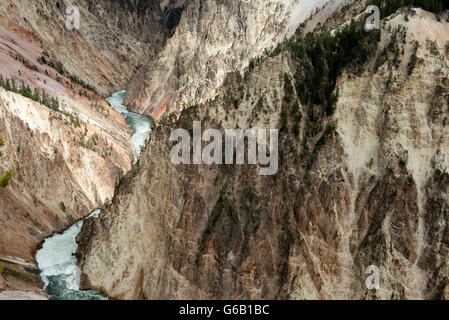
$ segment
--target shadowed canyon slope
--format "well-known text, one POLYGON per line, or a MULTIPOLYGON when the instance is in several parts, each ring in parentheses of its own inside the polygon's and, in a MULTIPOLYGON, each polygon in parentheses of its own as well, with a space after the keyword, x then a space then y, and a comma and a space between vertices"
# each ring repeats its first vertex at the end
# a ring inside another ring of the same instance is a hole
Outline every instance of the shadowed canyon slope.
MULTIPOLYGON (((186 90, 180 85, 175 103, 193 105, 180 112, 180 118, 163 117, 136 167, 122 179, 111 204, 104 207, 100 218, 87 220, 78 239, 80 244, 77 254, 83 274, 82 285, 86 288, 97 288, 114 298, 177 299, 213 298, 218 299, 347 299, 372 299, 449 298, 448 168, 449 48, 449 23, 417 8, 407 13, 398 13, 382 26, 382 32, 363 39, 360 46, 349 46, 346 56, 358 58, 342 67, 327 101, 320 85, 317 96, 306 90, 310 84, 333 75, 328 60, 319 58, 327 45, 332 46, 332 41, 324 35, 288 42, 275 53, 264 55, 242 74, 238 72, 225 74, 226 62, 209 69, 224 73, 209 86, 200 80, 186 90), (192 120, 202 120, 203 128, 279 128, 279 172, 271 177, 258 176, 258 166, 194 165, 173 165, 170 160, 170 131, 175 128, 192 129, 192 120), (365 287, 365 268, 371 265, 380 267, 381 285, 380 290, 370 291, 365 287)), ((138 99, 144 111, 153 110, 150 101, 156 86, 167 82, 154 80, 138 99)), ((174 49, 162 54, 162 69, 170 79, 171 73, 163 67, 185 57, 174 49)), ((195 59, 201 59, 201 45, 191 44, 198 54, 195 59)), ((359 34, 352 26, 345 31, 349 37, 359 34)), ((317 26, 313 16, 303 27, 317 26)), ((156 77, 163 75, 154 67, 150 72, 156 77)), ((208 64, 207 59, 188 68, 208 64)), ((195 18, 191 30, 198 30, 195 18)), ((333 51, 326 51, 331 60, 333 51)))

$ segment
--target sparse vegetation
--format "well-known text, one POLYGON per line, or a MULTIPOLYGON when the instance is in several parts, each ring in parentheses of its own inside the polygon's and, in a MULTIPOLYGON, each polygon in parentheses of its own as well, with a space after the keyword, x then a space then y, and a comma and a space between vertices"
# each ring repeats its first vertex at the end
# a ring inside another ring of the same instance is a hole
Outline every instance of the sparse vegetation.
POLYGON ((282 109, 281 114, 281 132, 288 131, 289 129, 289 121, 290 115, 293 119, 292 129, 295 135, 295 136, 299 136, 299 132, 300 124, 302 118, 302 114, 296 99, 294 87, 292 83, 291 76, 287 74, 284 74, 284 96, 282 109))
POLYGON ((294 134, 299 137, 301 129, 301 121, 304 125, 302 146, 305 153, 309 150, 309 144, 318 140, 318 144, 324 144, 328 136, 337 128, 332 125, 323 131, 324 119, 332 117, 338 97, 337 79, 345 69, 350 73, 358 74, 364 71, 365 62, 373 56, 377 50, 380 39, 380 31, 376 30, 370 31, 363 31, 355 20, 333 34, 326 32, 315 34, 308 34, 304 37, 296 35, 275 49, 272 54, 279 54, 284 51, 288 51, 296 62, 297 68, 293 85, 288 75, 284 75, 284 98, 281 116, 281 131, 288 131, 290 125, 294 134), (299 108, 299 101, 303 107, 304 115, 299 108), (321 138, 314 138, 318 135, 325 135, 321 138))
POLYGON ((300 100, 303 105, 309 106, 309 116, 314 122, 319 113, 323 116, 331 116, 334 111, 336 82, 338 77, 345 68, 355 73, 361 72, 364 64, 376 51, 380 40, 380 31, 372 31, 366 32, 358 28, 358 23, 353 21, 337 32, 333 36, 329 33, 325 32, 317 34, 309 34, 304 38, 296 38, 291 39, 287 42, 287 46, 299 63, 298 69, 295 77, 297 94, 300 100), (313 106, 319 106, 318 112, 314 112, 313 106))
MULTIPOLYGON (((31 70, 36 71, 38 70, 36 66, 29 61, 23 57, 18 55, 14 55, 13 58, 17 61, 21 62, 25 67, 31 70)), ((20 69, 19 72, 20 74, 20 69)))
MULTIPOLYGON (((75 76, 71 75, 69 75, 69 79, 73 82, 74 82, 79 85, 83 87, 83 88, 93 92, 96 94, 97 94, 97 91, 90 85, 86 83, 82 80, 75 76)), ((87 98, 87 93, 85 93, 84 94, 87 98)), ((82 93, 79 94, 82 95, 82 93)))
POLYGON ((403 7, 410 7, 414 6, 419 7, 425 10, 438 14, 442 13, 444 10, 449 9, 449 0, 386 0, 372 0, 369 4, 375 5, 379 7, 381 12, 381 17, 382 19, 389 16, 394 13, 399 9, 403 7))
POLYGON ((21 86, 17 86, 14 79, 4 79, 2 75, 0 75, 0 86, 9 91, 14 92, 19 94, 43 105, 53 110, 54 111, 59 112, 66 116, 70 120, 70 124, 77 128, 81 127, 81 123, 79 118, 77 114, 67 112, 60 110, 60 106, 58 98, 50 97, 44 90, 40 91, 37 89, 31 90, 30 87, 22 82, 21 86))
POLYGON ((401 62, 400 55, 404 53, 404 47, 406 43, 406 39, 407 35, 406 28, 402 26, 397 27, 393 29, 389 28, 389 32, 391 33, 390 40, 387 46, 381 51, 376 60, 374 67, 375 73, 384 63, 388 61, 388 68, 399 68, 401 62), (402 46, 402 49, 399 47, 402 46))
MULTIPOLYGON (((42 65, 46 65, 54 69, 61 75, 65 75, 74 83, 79 85, 85 89, 93 92, 97 95, 97 90, 76 76, 68 74, 68 73, 64 68, 62 63, 54 58, 51 58, 46 52, 42 52, 44 53, 38 58, 37 57, 37 62, 42 65)), ((87 93, 80 91, 80 96, 85 95, 87 98, 87 93)), ((56 80, 61 83, 61 78, 58 76, 56 76, 56 80)), ((45 70, 45 73, 49 76, 48 70, 45 70)))
POLYGON ((4 175, 4 176, 0 178, 0 187, 3 188, 7 187, 9 185, 11 178, 12 180, 13 174, 11 170, 8 170, 4 175))
POLYGON ((94 150, 94 147, 98 145, 99 139, 98 133, 97 135, 96 133, 90 137, 87 141, 86 144, 86 148, 93 150, 94 150))
POLYGON ((9 91, 11 91, 19 94, 41 104, 55 111, 59 111, 59 102, 58 98, 50 97, 44 90, 40 91, 36 88, 33 92, 28 85, 26 85, 22 82, 20 86, 17 85, 14 79, 4 79, 2 75, 0 75, 0 86, 9 91))
POLYGON ((6 275, 8 275, 16 279, 23 281, 27 283, 34 284, 39 284, 39 278, 37 277, 25 274, 22 273, 12 269, 11 268, 3 267, 3 269, 2 273, 6 275))
POLYGON ((109 110, 105 108, 102 104, 98 103, 91 103, 90 105, 92 109, 94 109, 102 113, 105 117, 109 117, 110 115, 109 110))
POLYGON ((427 48, 432 55, 437 56, 439 54, 439 50, 437 42, 435 41, 428 40, 427 43, 427 48))
POLYGON ((233 206, 231 201, 226 198, 224 192, 220 192, 220 196, 212 212, 209 217, 206 228, 203 232, 201 239, 200 246, 200 251, 204 250, 204 246, 209 239, 210 236, 220 217, 224 214, 230 215, 232 221, 238 220, 238 216, 236 210, 233 206))
POLYGON ((64 75, 65 73, 65 71, 63 67, 63 64, 55 59, 50 58, 46 52, 44 52, 43 55, 36 59, 41 64, 46 65, 55 69, 59 74, 64 75))

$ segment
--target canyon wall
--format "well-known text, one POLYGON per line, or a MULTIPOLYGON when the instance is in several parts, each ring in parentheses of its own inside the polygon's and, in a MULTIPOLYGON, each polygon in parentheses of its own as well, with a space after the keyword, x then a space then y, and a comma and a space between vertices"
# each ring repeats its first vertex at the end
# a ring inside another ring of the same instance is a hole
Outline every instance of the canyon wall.
POLYGON ((0 2, 0 71, 2 82, 11 84, 8 92, 0 88, 3 118, 0 133, 5 142, 4 156, 1 161, 2 170, 10 169, 15 172, 10 187, 2 189, 2 210, 3 216, 0 227, 7 231, 1 240, 0 253, 30 260, 40 241, 55 231, 60 231, 112 197, 115 185, 121 176, 130 169, 137 156, 129 140, 132 133, 122 116, 110 107, 104 99, 114 90, 123 89, 138 67, 150 58, 172 33, 177 24, 177 18, 182 10, 182 4, 169 1, 163 6, 157 0, 127 1, 54 1, 40 0, 36 1, 10 0, 0 2), (74 5, 80 10, 79 30, 67 28, 68 7, 74 5), (47 99, 58 99, 58 106, 51 109, 37 103, 43 101, 44 94, 47 99), (27 86, 32 96, 41 97, 35 101, 14 93, 27 86), (15 211, 22 213, 14 216, 15 211))
POLYGON ((0 165, 2 175, 8 170, 13 170, 13 178, 8 187, 0 189, 1 216, 0 221, 1 234, 0 241, 0 255, 31 260, 40 242, 56 231, 61 231, 75 221, 84 217, 113 196, 115 186, 119 180, 131 167, 130 155, 134 152, 126 139, 131 135, 125 128, 118 126, 112 128, 123 135, 120 141, 116 141, 117 136, 111 136, 107 131, 99 129, 55 111, 22 96, 0 88, 0 135, 4 143, 0 165))
POLYGON ((123 175, 129 170, 137 156, 129 140, 132 133, 123 117, 103 99, 112 92, 123 89, 140 65, 151 59, 176 26, 183 8, 169 1, 163 12, 160 1, 89 1, 8 0, 0 2, 0 71, 2 87, 7 89, 0 88, 0 136, 5 144, 1 149, 0 176, 10 169, 14 174, 7 188, 0 188, 0 263, 23 275, 22 281, 4 273, 0 275, 1 297, 26 297, 22 289, 36 290, 40 286, 34 255, 43 240, 55 232, 60 232, 112 198, 115 186, 123 175), (76 5, 80 11, 80 29, 67 28, 68 6, 76 5))
MULTIPOLYGON (((104 96, 109 94, 114 90, 123 89, 132 76, 138 66, 145 63, 158 51, 172 31, 165 27, 169 18, 161 9, 160 2, 155 0, 127 1, 117 1, 113 0, 97 1, 84 0, 80 1, 64 0, 56 1, 40 0, 36 1, 14 0, 7 0, 0 3, 0 25, 41 48, 53 63, 60 64, 65 71, 72 76, 80 79, 104 96), (67 16, 66 9, 73 5, 77 6, 80 14, 79 29, 70 30, 66 26, 67 16)), ((172 30, 177 24, 177 18, 172 23, 172 30)))
MULTIPOLYGON (((165 112, 178 114, 183 108, 198 103, 203 103, 214 96, 229 72, 238 71, 242 72, 252 58, 256 57, 294 33, 297 27, 330 0, 270 0, 232 1, 198 0, 187 3, 175 33, 158 53, 155 59, 144 65, 130 83, 125 101, 135 112, 149 114, 158 120, 165 112)), ((345 4, 343 0, 332 0, 337 6, 345 4)))
POLYGON ((263 57, 257 64, 243 74, 236 72, 226 76, 215 97, 181 112, 179 119, 166 117, 153 132, 148 145, 136 167, 121 180, 111 204, 104 207, 99 218, 87 220, 79 237, 78 261, 83 273, 82 287, 101 289, 112 298, 134 299, 449 299, 448 166, 449 69, 448 62, 449 24, 422 10, 416 10, 408 16, 400 13, 384 24, 378 50, 364 64, 346 68, 337 78, 335 110, 327 117, 313 118, 321 109, 303 103, 296 89, 289 93, 288 79, 294 83, 302 78, 295 78, 307 60, 297 59, 287 50, 263 57), (192 120, 202 120, 203 128, 279 128, 279 172, 272 176, 260 176, 258 165, 173 165, 170 160, 170 133, 175 127, 192 130, 192 120), (365 269, 372 264, 380 268, 380 290, 367 290, 365 269))

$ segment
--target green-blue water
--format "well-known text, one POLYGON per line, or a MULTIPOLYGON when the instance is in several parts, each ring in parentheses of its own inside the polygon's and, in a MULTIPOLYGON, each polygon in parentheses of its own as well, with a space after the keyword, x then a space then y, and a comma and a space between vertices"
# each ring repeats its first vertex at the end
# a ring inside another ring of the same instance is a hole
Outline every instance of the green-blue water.
MULTIPOLYGON (((46 239, 42 247, 37 253, 35 257, 41 272, 40 275, 45 287, 46 292, 56 300, 104 300, 108 298, 95 291, 81 291, 79 288, 80 276, 75 255, 77 248, 76 237, 81 230, 84 220, 75 223, 63 233, 55 235, 46 239)), ((144 147, 151 130, 151 121, 148 117, 129 112, 123 103, 125 91, 123 90, 113 94, 110 98, 107 99, 111 106, 125 117, 128 124, 135 132, 130 140, 139 156, 144 147)), ((100 210, 96 210, 87 218, 96 218, 100 214, 100 210)))

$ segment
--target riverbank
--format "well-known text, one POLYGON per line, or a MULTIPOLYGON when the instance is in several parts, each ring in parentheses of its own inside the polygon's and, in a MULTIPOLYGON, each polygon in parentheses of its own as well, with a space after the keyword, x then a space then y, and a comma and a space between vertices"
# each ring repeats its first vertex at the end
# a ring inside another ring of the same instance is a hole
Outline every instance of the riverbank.
POLYGON ((4 256, 0 256, 0 300, 47 300, 48 296, 44 293, 42 284, 39 278, 39 270, 35 263, 4 256))
MULTIPOLYGON (((79 285, 80 282, 77 261, 75 254, 77 247, 76 237, 80 231, 85 219, 75 223, 69 228, 61 234, 56 234, 46 239, 35 257, 40 271, 40 276, 45 286, 46 291, 54 300, 89 300, 108 299, 99 292, 94 290, 84 291, 80 290, 79 285)), ((133 129, 134 133, 129 140, 134 147, 138 156, 146 144, 147 139, 151 131, 151 121, 148 117, 129 112, 123 103, 125 91, 123 90, 113 94, 110 98, 106 99, 114 109, 124 116, 129 126, 133 129)), ((99 217, 100 210, 96 210, 90 215, 86 219, 99 217)))

